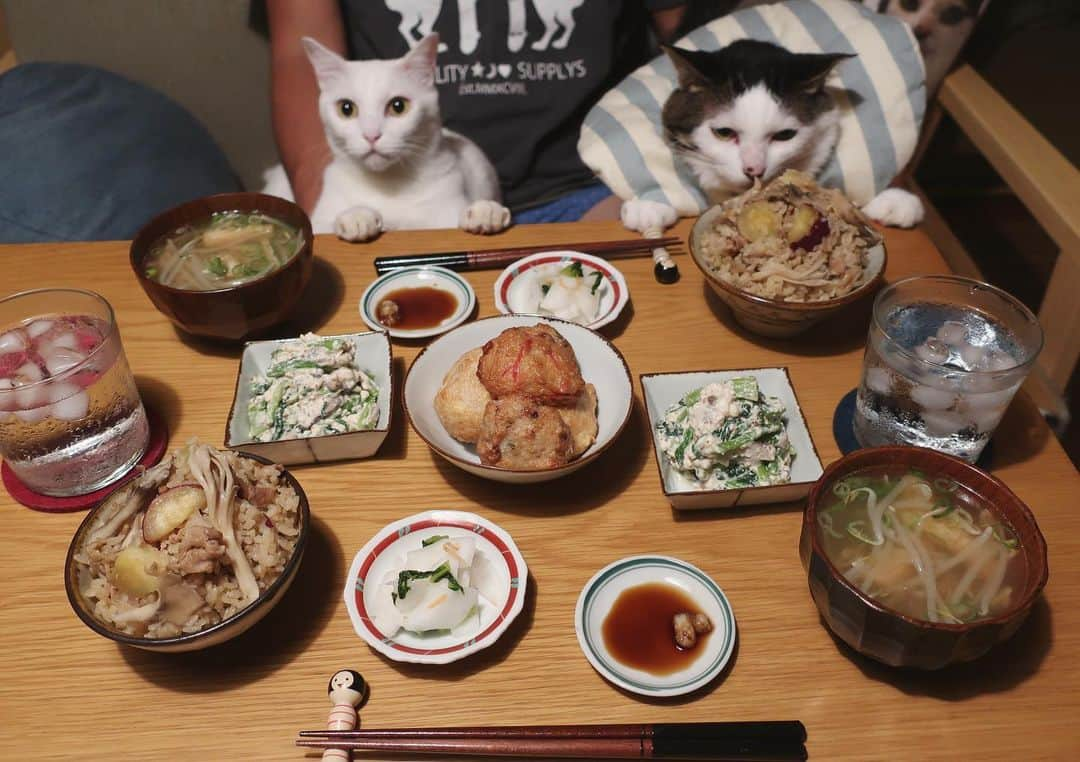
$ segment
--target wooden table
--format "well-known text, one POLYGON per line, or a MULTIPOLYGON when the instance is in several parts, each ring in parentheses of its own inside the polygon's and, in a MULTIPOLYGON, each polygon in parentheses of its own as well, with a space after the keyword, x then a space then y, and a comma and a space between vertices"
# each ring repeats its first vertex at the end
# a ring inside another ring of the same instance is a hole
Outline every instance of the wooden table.
MULTIPOLYGON (((294 469, 310 498, 315 528, 297 581, 280 605, 255 629, 222 647, 187 655, 156 655, 115 645, 91 633, 70 610, 61 580, 65 551, 82 514, 46 515, 23 508, 0 494, 0 557, 5 576, 0 605, 0 756, 14 760, 54 758, 207 760, 304 758, 291 742, 298 729, 323 727, 327 715, 326 680, 337 668, 354 667, 370 679, 372 696, 362 715, 366 726, 779 719, 804 720, 813 759, 1067 759, 1080 750, 1080 478, 1028 401, 1017 398, 998 433, 995 472, 1033 508, 1049 544, 1051 576, 1043 600, 1014 639, 977 663, 930 674, 898 672, 863 659, 835 641, 819 622, 796 551, 801 515, 798 505, 722 513, 675 514, 663 498, 635 377, 636 407, 631 424, 611 451, 590 467, 562 481, 529 487, 501 485, 467 475, 432 454, 398 414, 395 427, 375 459, 294 469), (386 522, 430 507, 474 510, 511 531, 532 569, 526 610, 496 646, 445 668, 395 664, 376 656, 354 633, 341 599, 344 577, 353 554, 386 522), (583 584, 598 568, 622 556, 649 552, 681 557, 708 572, 728 594, 738 621, 738 647, 728 674, 703 691, 678 700, 648 701, 615 690, 587 665, 574 637, 573 610, 583 584)), ((636 375, 653 371, 788 365, 823 463, 839 457, 830 424, 838 399, 857 384, 868 308, 852 310, 801 338, 784 341, 754 339, 736 326, 685 255, 679 285, 659 286, 648 259, 622 261, 633 299, 626 315, 609 330, 636 375)), ((84 286, 104 294, 116 309, 127 354, 145 399, 166 415, 174 447, 196 435, 220 447, 239 352, 185 340, 152 307, 130 274, 124 242, 0 247, 4 292, 49 285, 84 286)), ((388 234, 372 245, 350 245, 325 236, 316 241, 317 271, 301 323, 328 334, 364 330, 355 305, 373 276, 372 255, 463 248, 477 240, 453 231, 388 234)), ((946 269, 923 233, 889 230, 889 279, 946 269)), ((625 237, 615 223, 518 228, 501 237, 510 245, 625 237)), ((492 271, 467 274, 477 291, 480 316, 493 314, 492 271)), ((396 384, 420 347, 395 343, 396 384)))

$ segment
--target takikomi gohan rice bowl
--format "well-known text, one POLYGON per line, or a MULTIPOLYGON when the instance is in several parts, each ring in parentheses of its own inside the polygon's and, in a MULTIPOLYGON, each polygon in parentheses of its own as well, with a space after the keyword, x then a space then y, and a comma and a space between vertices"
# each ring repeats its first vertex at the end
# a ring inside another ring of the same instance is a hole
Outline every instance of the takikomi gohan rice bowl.
POLYGON ((253 455, 224 451, 193 441, 117 490, 88 515, 73 538, 67 557, 66 580, 68 598, 79 617, 96 632, 119 642, 151 650, 172 651, 196 650, 228 640, 254 625, 280 599, 298 570, 310 524, 308 502, 298 482, 280 466, 253 455))

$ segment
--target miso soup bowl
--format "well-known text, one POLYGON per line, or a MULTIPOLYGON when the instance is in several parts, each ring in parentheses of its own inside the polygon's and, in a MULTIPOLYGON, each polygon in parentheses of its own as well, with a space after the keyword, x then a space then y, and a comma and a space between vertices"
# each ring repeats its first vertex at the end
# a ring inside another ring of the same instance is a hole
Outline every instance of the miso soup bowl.
MULTIPOLYGON (((117 643, 149 651, 168 653, 196 651, 223 643, 242 634, 259 622, 278 604, 297 576, 310 532, 311 519, 308 499, 300 484, 288 470, 282 470, 282 478, 293 488, 299 499, 299 531, 296 544, 280 575, 249 605, 223 621, 206 627, 200 631, 167 638, 154 639, 131 635, 119 631, 94 616, 91 603, 80 592, 78 567, 74 559, 104 502, 90 511, 77 529, 69 547, 65 564, 65 587, 69 602, 77 616, 94 632, 117 643)), ((268 466, 272 461, 250 453, 236 453, 241 457, 248 458, 268 466)))
POLYGON ((898 445, 858 450, 831 464, 811 490, 804 515, 799 550, 803 566, 807 569, 810 593, 828 630, 861 654, 891 666, 933 670, 980 657, 997 644, 1009 639, 1024 621, 1048 580, 1047 547, 1043 536, 1029 508, 999 480, 963 460, 928 449, 898 445), (1012 608, 998 616, 964 624, 935 623, 906 616, 875 601, 846 580, 825 554, 816 516, 833 502, 833 484, 857 471, 879 467, 919 469, 931 478, 948 478, 967 488, 1016 533, 1028 574, 1012 608))
POLYGON ((311 275, 313 262, 312 231, 309 218, 299 206, 282 198, 251 192, 214 195, 189 201, 160 214, 145 225, 130 244, 130 260, 136 279, 155 307, 181 330, 198 337, 237 342, 263 335, 271 328, 287 319, 298 301, 311 275), (262 277, 236 286, 208 291, 177 289, 152 280, 145 275, 145 262, 153 245, 163 236, 179 228, 208 220, 213 214, 228 211, 259 212, 275 218, 299 230, 304 239, 300 251, 282 267, 262 277))

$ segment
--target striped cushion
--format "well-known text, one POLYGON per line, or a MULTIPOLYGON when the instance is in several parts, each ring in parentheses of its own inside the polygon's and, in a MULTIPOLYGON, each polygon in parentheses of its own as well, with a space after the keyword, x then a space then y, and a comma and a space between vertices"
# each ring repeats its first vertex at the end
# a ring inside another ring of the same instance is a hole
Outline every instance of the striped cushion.
MULTIPOLYGON (((695 30, 676 44, 687 49, 714 50, 745 37, 777 43, 795 52, 849 52, 858 56, 839 63, 830 79, 841 113, 841 131, 836 153, 819 178, 823 184, 843 190, 856 204, 864 204, 889 185, 914 152, 925 107, 924 70, 919 48, 908 26, 894 17, 877 14, 849 0, 789 0, 775 4, 748 8, 723 17, 695 30)), ((660 56, 633 73, 600 100, 585 118, 578 146, 583 161, 622 199, 639 198, 667 203, 684 216, 697 215, 709 205, 689 170, 675 159, 663 140, 660 119, 662 105, 677 83, 675 69, 666 56, 660 56)))

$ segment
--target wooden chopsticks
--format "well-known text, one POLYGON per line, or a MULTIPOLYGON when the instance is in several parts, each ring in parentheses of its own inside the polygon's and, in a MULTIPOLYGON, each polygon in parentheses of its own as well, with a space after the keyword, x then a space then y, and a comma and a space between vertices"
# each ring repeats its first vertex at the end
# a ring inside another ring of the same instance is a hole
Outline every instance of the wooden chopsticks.
POLYGON ((296 743, 299 747, 326 748, 440 755, 450 754, 497 757, 550 757, 594 759, 696 759, 766 762, 786 762, 806 759, 804 726, 798 721, 768 722, 684 723, 608 725, 533 726, 389 729, 342 731, 302 731, 296 743))
POLYGON ((507 265, 527 255, 547 251, 570 250, 580 251, 608 259, 613 259, 651 255, 653 249, 670 247, 682 242, 678 236, 652 239, 639 238, 622 240, 519 247, 500 249, 398 256, 374 258, 375 270, 381 275, 399 269, 424 265, 434 265, 458 271, 496 268, 507 265))

